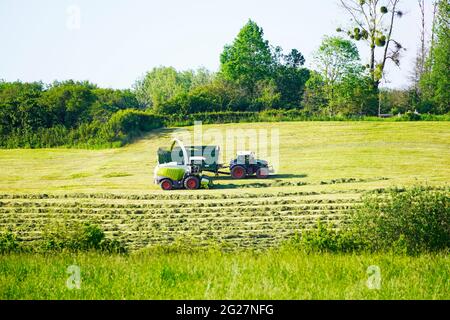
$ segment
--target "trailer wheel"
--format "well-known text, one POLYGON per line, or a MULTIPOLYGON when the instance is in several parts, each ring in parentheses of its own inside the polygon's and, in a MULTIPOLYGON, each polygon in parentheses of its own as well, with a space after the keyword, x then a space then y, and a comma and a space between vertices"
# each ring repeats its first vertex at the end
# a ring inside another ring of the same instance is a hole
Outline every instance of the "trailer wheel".
POLYGON ((173 189, 173 185, 171 180, 167 179, 163 179, 160 183, 161 188, 164 190, 169 191, 167 190, 171 190, 173 189))
POLYGON ((184 181, 184 187, 187 189, 191 190, 198 189, 200 185, 200 179, 195 176, 188 176, 184 181))
POLYGON ((256 177, 259 179, 264 179, 268 177, 268 169, 266 168, 259 168, 256 172, 256 177))
POLYGON ((231 176, 235 179, 241 179, 245 177, 245 168, 241 166, 237 165, 238 166, 234 166, 231 171, 231 176))

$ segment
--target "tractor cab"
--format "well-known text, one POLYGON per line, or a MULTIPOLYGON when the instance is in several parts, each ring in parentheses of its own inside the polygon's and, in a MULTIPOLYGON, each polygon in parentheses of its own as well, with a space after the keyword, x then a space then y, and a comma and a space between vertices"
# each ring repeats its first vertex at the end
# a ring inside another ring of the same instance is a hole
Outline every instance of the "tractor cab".
POLYGON ((238 151, 237 154, 236 163, 239 164, 245 165, 256 164, 256 162, 255 153, 251 151, 238 151))

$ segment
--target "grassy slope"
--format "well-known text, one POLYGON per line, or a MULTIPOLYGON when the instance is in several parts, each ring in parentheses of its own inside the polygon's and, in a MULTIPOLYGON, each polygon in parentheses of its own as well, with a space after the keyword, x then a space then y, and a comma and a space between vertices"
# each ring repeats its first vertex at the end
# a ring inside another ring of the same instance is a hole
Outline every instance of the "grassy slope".
MULTIPOLYGON (((393 185, 402 185, 423 182, 431 184, 444 184, 450 180, 450 129, 447 122, 406 122, 398 123, 380 122, 286 122, 275 123, 205 125, 204 129, 219 129, 223 134, 228 129, 263 129, 278 128, 280 133, 280 180, 291 182, 307 182, 307 186, 292 186, 245 189, 253 192, 270 192, 303 190, 364 189, 393 185), (320 182, 341 178, 357 178, 367 180, 367 182, 326 185, 320 185, 320 182)), ((25 150, 0 150, 0 192, 6 193, 15 192, 95 192, 144 193, 162 192, 152 182, 152 171, 156 161, 156 151, 159 146, 169 146, 172 130, 164 129, 150 134, 144 139, 121 149, 93 150, 55 149, 25 150)), ((219 187, 214 190, 202 191, 208 193, 243 192, 232 184, 253 184, 258 180, 232 181, 223 178, 216 181, 219 187)))
POLYGON ((275 250, 259 254, 248 252, 223 253, 213 252, 190 254, 183 253, 173 254, 134 254, 128 257, 120 256, 103 256, 92 253, 83 254, 35 255, 11 255, 0 257, 0 299, 449 299, 448 282, 449 277, 449 257, 443 254, 414 257, 398 256, 387 254, 340 255, 324 254, 313 254, 309 255, 289 250, 275 250), (67 267, 73 264, 79 265, 81 272, 81 290, 70 290, 66 287, 67 267), (370 265, 379 265, 381 273, 381 290, 369 290, 366 284, 368 276, 366 272, 370 265))
MULTIPOLYGON (((0 299, 94 298, 103 299, 141 298, 154 299, 187 298, 212 299, 216 298, 341 299, 448 299, 448 255, 424 255, 417 257, 394 256, 389 254, 365 255, 308 255, 291 251, 270 250, 260 254, 237 251, 232 253, 166 254, 158 255, 134 253, 127 257, 91 254, 33 255, 0 255, 0 299), (70 291, 65 286, 67 267, 72 264, 80 265, 82 274, 82 290, 70 291), (364 283, 367 279, 366 270, 369 265, 380 265, 382 274, 382 291, 368 290, 364 283)), ((357 190, 422 182, 437 185, 447 184, 450 176, 450 129, 447 122, 394 123, 354 122, 287 122, 281 123, 234 124, 204 126, 222 130, 238 128, 278 128, 280 132, 280 176, 276 178, 289 183, 304 182, 308 185, 258 188, 235 188, 257 183, 257 180, 233 181, 223 178, 216 180, 217 188, 194 192, 211 194, 219 197, 207 200, 181 201, 189 207, 196 207, 196 203, 233 203, 243 200, 249 207, 253 201, 281 201, 278 192, 357 190), (270 194, 272 198, 247 198, 220 199, 220 193, 239 193, 235 196, 240 198, 243 192, 270 194), (320 182, 341 178, 359 178, 366 182, 321 185, 320 182)), ((124 148, 104 150, 47 149, 35 150, 0 150, 0 193, 30 192, 35 193, 111 192, 133 194, 165 194, 152 184, 152 172, 158 146, 168 146, 171 130, 166 129, 148 135, 146 138, 124 148)), ((212 217, 201 222, 190 213, 185 215, 187 221, 199 228, 190 228, 201 236, 211 228, 224 234, 233 233, 229 228, 239 228, 238 237, 245 230, 255 235, 280 232, 262 213, 246 212, 243 217, 270 229, 255 231, 250 224, 232 220, 226 223, 215 207, 203 214, 212 217)), ((103 204, 126 203, 177 204, 180 200, 175 199, 137 200, 92 198, 84 201, 80 205, 90 202, 103 204)), ((345 193, 305 197, 287 196, 288 204, 279 204, 290 210, 310 198, 354 198, 355 194, 345 193)), ((141 215, 134 213, 114 216, 106 209, 102 222, 111 224, 112 231, 126 219, 141 215)), ((184 228, 167 215, 166 224, 179 231, 184 228)), ((47 202, 79 202, 79 199, 35 200, 41 204, 47 202)), ((145 242, 150 239, 145 228, 138 232, 139 241, 145 242)), ((153 214, 146 214, 141 226, 152 226, 153 214)), ((2 200, 5 204, 16 202, 18 209, 28 199, 2 200)), ((25 213, 10 213, 12 224, 25 213)), ((26 216, 40 219, 37 214, 24 207, 26 216)), ((285 222, 290 231, 295 230, 297 222, 285 222)), ((155 234, 164 238, 173 234, 164 230, 155 234)), ((188 191, 175 191, 170 194, 193 194, 188 191)), ((131 227, 125 224, 124 237, 130 237, 126 231, 131 227)), ((257 236, 246 241, 262 241, 257 236)), ((32 223, 35 232, 38 220, 32 223)), ((29 225, 17 222, 28 230, 29 225)), ((241 210, 226 215, 238 215, 241 210)), ((176 211, 175 215, 180 218, 182 213, 176 211)), ((243 238, 237 237, 236 241, 244 242, 243 238)))

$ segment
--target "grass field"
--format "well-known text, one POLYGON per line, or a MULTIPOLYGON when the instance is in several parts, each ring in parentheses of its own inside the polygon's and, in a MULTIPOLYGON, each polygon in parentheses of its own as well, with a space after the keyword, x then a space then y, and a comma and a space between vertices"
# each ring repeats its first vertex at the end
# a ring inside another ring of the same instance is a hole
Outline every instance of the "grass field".
POLYGON ((348 218, 345 213, 357 203, 362 192, 372 189, 415 184, 446 185, 450 177, 450 128, 447 122, 406 122, 398 123, 380 122, 285 122, 272 123, 209 125, 202 129, 218 129, 222 132, 235 128, 268 130, 275 128, 279 130, 279 169, 277 175, 266 180, 248 179, 236 181, 226 177, 215 178, 215 188, 208 190, 163 192, 152 181, 152 173, 156 160, 156 151, 159 146, 169 146, 172 132, 171 128, 154 132, 133 144, 119 149, 94 150, 54 149, 22 150, 0 150, 0 219, 0 227, 16 229, 23 240, 38 240, 49 222, 73 220, 92 221, 102 226, 106 233, 122 240, 133 250, 151 245, 171 243, 178 240, 200 243, 219 243, 236 247, 268 247, 278 244, 299 230, 316 224, 318 218, 336 225, 348 218))
POLYGON ((450 299, 449 284, 450 273, 448 256, 441 254, 412 257, 384 254, 343 255, 339 254, 305 254, 290 250, 268 250, 263 254, 245 252, 223 253, 215 251, 199 253, 156 254, 142 253, 127 256, 101 255, 93 253, 78 254, 38 255, 10 255, 2 258, 0 265, 0 299, 269 299, 450 299), (80 289, 68 289, 66 282, 70 275, 67 270, 70 265, 77 265, 80 269, 80 289), (368 278, 367 269, 374 265, 379 266, 380 285, 377 290, 367 285, 368 278))
MULTIPOLYGON (((293 184, 282 187, 271 187, 245 190, 255 192, 270 192, 302 190, 367 189, 373 187, 409 184, 417 182, 426 182, 430 184, 441 184, 449 181, 450 173, 450 127, 448 122, 404 122, 400 123, 348 122, 286 122, 274 123, 203 125, 204 130, 215 128, 224 133, 228 129, 279 129, 280 157, 279 180, 293 184), (329 181, 341 178, 352 178, 361 179, 368 182, 340 185, 320 185, 321 181, 329 181), (298 181, 309 185, 298 187, 293 185, 298 181)), ((105 192, 151 194, 161 193, 158 186, 152 184, 153 168, 156 162, 156 149, 161 146, 169 146, 172 130, 165 129, 150 134, 145 138, 123 148, 100 150, 54 149, 23 150, 0 150, 0 192, 6 193, 21 192, 29 193, 58 192, 85 192, 100 193, 105 192)), ((239 193, 243 191, 231 185, 231 181, 225 179, 216 181, 219 187, 214 190, 201 192, 208 194, 239 193)), ((247 180, 243 182, 232 180, 232 184, 254 184, 258 180, 247 180)), ((223 155, 229 151, 223 150, 223 155)), ((227 162, 231 159, 223 159, 227 162)))
MULTIPOLYGON (((214 179, 215 188, 207 190, 163 192, 151 181, 158 146, 169 146, 174 129, 158 130, 123 148, 100 150, 63 149, 0 150, 0 229, 13 229, 21 240, 31 245, 40 240, 49 226, 77 221, 88 221, 98 224, 108 236, 121 240, 132 252, 125 256, 90 253, 45 255, 28 253, 0 255, 0 299, 65 299, 69 298, 124 299, 137 298, 160 299, 183 298, 196 299, 254 299, 258 298, 301 299, 449 299, 449 257, 444 254, 423 254, 415 257, 387 254, 308 254, 278 247, 300 230, 307 229, 321 220, 337 226, 348 219, 348 213, 358 204, 363 193, 372 189, 421 184, 447 187, 450 176, 450 127, 447 122, 286 122, 272 123, 208 125, 203 130, 252 129, 279 129, 279 169, 276 175, 266 180, 248 179, 236 181, 224 176, 214 179), (144 248, 169 245, 224 247, 232 250, 189 253, 155 253, 144 248), (80 265, 83 284, 80 290, 68 290, 65 285, 67 267, 72 264, 80 265), (366 271, 369 265, 379 265, 382 272, 382 290, 369 290, 365 284, 367 277, 366 271)), ((224 149, 223 154, 236 152, 224 149)), ((231 160, 225 155, 224 164, 231 160)))

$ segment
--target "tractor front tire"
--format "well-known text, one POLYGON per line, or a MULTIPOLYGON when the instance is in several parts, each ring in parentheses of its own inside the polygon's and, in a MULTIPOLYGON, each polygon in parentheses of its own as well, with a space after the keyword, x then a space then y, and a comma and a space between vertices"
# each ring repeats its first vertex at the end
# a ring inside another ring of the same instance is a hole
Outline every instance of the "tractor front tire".
POLYGON ((231 171, 231 176, 235 179, 241 179, 245 177, 246 173, 246 171, 244 167, 239 165, 235 166, 234 166, 231 171))
POLYGON ((163 179, 163 181, 162 179, 160 183, 161 189, 162 189, 166 191, 174 189, 173 188, 173 184, 171 180, 167 179, 163 179))
POLYGON ((188 176, 184 181, 184 187, 189 190, 191 190, 198 189, 200 186, 200 181, 198 177, 194 176, 188 176))

